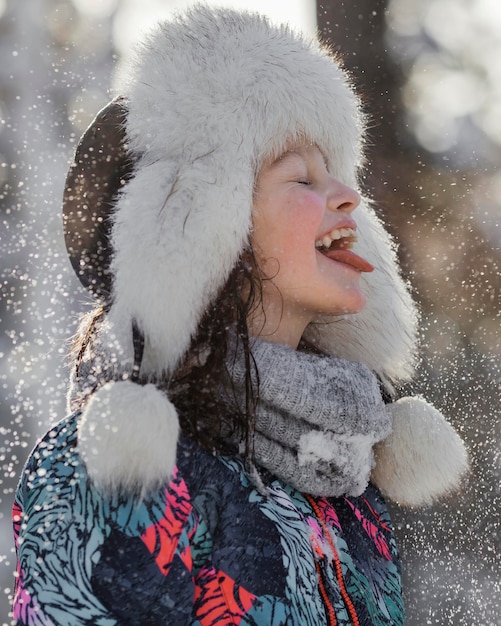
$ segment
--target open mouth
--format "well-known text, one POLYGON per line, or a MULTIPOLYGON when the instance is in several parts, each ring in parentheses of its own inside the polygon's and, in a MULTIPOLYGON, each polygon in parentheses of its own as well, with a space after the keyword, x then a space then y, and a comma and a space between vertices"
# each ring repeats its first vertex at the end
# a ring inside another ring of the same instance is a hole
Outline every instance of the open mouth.
POLYGON ((321 253, 326 254, 332 250, 351 250, 351 249, 356 241, 356 233, 354 229, 350 228, 343 228, 339 229, 333 229, 329 234, 324 236, 322 239, 315 242, 315 246, 321 253))
POLYGON ((353 244, 356 242, 356 233, 354 229, 350 228, 333 229, 329 234, 324 236, 322 239, 315 242, 315 246, 318 252, 330 259, 349 266, 360 272, 371 272, 375 269, 373 265, 352 251, 353 244))

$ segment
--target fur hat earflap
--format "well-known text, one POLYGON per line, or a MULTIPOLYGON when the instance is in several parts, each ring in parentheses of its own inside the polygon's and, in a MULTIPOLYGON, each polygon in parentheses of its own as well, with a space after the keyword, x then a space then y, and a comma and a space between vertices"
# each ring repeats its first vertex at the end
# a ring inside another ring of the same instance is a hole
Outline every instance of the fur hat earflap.
POLYGON ((385 440, 375 446, 375 456, 376 464, 371 478, 385 496, 400 504, 410 506, 426 506, 456 490, 469 467, 468 454, 460 437, 439 411, 424 399, 416 396, 403 398, 386 406, 392 418, 393 424, 392 434, 385 440))

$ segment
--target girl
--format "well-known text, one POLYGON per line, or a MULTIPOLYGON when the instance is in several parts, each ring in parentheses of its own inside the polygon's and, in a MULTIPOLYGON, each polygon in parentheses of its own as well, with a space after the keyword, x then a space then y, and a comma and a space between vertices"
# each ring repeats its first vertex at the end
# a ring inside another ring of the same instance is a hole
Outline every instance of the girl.
POLYGON ((144 42, 123 74, 118 97, 99 114, 81 141, 66 183, 63 212, 68 253, 79 278, 97 299, 97 308, 84 318, 74 343, 68 418, 53 427, 31 455, 22 476, 13 510, 18 560, 14 615, 17 624, 218 624, 402 624, 404 619, 398 554, 382 493, 404 504, 423 504, 455 487, 466 465, 466 453, 457 435, 436 410, 418 397, 394 401, 398 385, 412 376, 415 347, 416 313, 406 285, 400 279, 393 247, 378 218, 356 189, 363 121, 359 103, 337 59, 325 49, 259 16, 198 6, 177 20, 159 25, 144 42))

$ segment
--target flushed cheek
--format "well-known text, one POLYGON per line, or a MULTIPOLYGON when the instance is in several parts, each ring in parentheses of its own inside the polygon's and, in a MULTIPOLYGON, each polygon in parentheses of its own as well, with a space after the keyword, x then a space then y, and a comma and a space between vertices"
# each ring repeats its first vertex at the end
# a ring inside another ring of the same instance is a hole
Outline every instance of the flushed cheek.
POLYGON ((319 228, 325 216, 325 201, 322 197, 318 197, 314 193, 305 191, 304 193, 298 194, 289 201, 288 212, 293 217, 296 222, 301 223, 304 227, 319 228))
POLYGON ((315 251, 315 242, 319 234, 323 217, 323 211, 317 210, 309 205, 301 206, 296 206, 288 212, 288 218, 285 222, 282 233, 284 241, 294 245, 303 247, 303 254, 310 250, 315 251))
POLYGON ((258 206, 254 215, 254 229, 251 241, 263 269, 268 269, 273 275, 277 270, 277 260, 282 268, 302 262, 307 264, 315 258, 315 242, 319 232, 325 212, 324 206, 309 194, 295 194, 291 197, 267 197, 264 203, 266 210, 258 206), (272 269, 269 264, 274 264, 272 269))

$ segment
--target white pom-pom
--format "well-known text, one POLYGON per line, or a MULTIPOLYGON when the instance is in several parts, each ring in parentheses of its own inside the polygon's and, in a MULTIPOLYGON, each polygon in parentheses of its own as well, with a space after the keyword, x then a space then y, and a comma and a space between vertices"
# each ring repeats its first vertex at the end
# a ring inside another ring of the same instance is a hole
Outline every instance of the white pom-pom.
POLYGON ((439 411, 421 397, 406 397, 386 406, 393 419, 393 432, 386 440, 375 446, 375 455, 376 463, 371 478, 385 496, 401 504, 412 506, 428 505, 438 498, 451 492, 458 488, 462 476, 468 469, 468 455, 462 441, 456 432, 439 411))
POLYGON ((164 394, 154 384, 141 385, 128 381, 109 382, 92 395, 83 412, 78 424, 78 451, 85 463, 90 478, 99 487, 106 490, 121 490, 144 495, 170 479, 175 464, 179 425, 176 409, 164 394))

